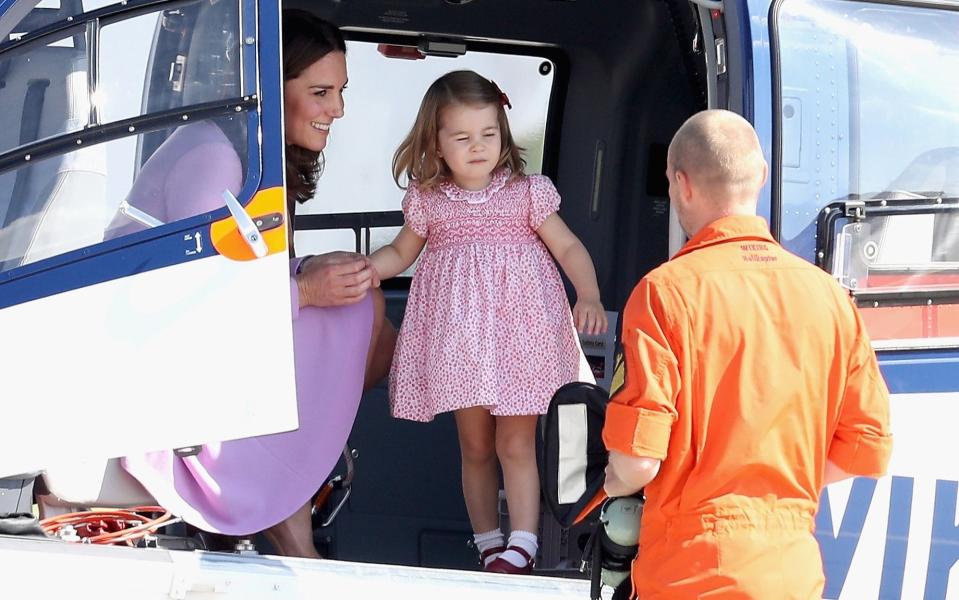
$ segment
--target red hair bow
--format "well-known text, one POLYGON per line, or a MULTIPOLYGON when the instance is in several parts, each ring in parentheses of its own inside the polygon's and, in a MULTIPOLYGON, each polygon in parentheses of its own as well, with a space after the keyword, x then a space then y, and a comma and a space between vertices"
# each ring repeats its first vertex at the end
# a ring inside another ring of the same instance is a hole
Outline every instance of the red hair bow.
POLYGON ((501 105, 511 109, 512 107, 508 97, 499 87, 493 80, 489 80, 499 95, 501 105))

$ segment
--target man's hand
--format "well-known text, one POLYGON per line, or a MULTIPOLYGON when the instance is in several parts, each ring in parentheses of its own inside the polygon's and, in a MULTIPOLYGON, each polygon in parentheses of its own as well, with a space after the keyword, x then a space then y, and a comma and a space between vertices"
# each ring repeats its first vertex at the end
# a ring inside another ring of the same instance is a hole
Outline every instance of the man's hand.
POLYGON ((613 497, 629 496, 637 492, 653 480, 658 473, 661 464, 660 460, 647 457, 638 457, 629 455, 616 451, 610 451, 608 463, 605 471, 606 477, 604 488, 608 496, 613 497))
POLYGON ((849 473, 841 468, 832 461, 828 459, 826 461, 824 476, 823 487, 830 484, 854 477, 855 475, 849 473))
POLYGON ((609 497, 622 497, 629 496, 635 493, 639 489, 633 489, 618 478, 612 466, 608 464, 605 470, 605 477, 604 490, 609 497))

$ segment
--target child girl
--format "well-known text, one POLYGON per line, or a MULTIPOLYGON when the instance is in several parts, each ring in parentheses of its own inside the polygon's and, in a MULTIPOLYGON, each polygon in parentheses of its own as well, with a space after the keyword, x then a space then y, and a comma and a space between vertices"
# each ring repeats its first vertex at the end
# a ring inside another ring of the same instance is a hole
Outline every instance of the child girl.
POLYGON ((392 243, 375 252, 370 259, 381 280, 406 271, 428 243, 414 276, 390 377, 392 416, 425 422, 444 412, 453 410, 461 448, 463 492, 484 570, 502 573, 531 573, 536 552, 540 494, 535 452, 535 425, 557 388, 580 379, 581 352, 574 329, 591 334, 606 332, 607 324, 592 262, 584 246, 557 215, 560 197, 548 177, 524 174, 520 149, 512 138, 504 107, 507 98, 494 83, 471 71, 455 71, 438 78, 427 90, 412 129, 393 157, 393 175, 399 187, 404 174, 410 183, 402 204, 406 223, 392 243), (512 531, 507 545, 498 526, 498 459, 502 469, 512 531), (576 288, 577 301, 571 315, 563 284, 550 254, 555 258, 576 288))

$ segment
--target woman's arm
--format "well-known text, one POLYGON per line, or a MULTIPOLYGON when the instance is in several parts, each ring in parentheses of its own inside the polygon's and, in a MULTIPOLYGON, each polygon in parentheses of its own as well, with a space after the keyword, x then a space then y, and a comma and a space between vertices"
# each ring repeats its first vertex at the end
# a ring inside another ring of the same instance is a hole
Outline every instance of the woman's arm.
POLYGON ((574 286, 578 300, 573 310, 574 321, 579 332, 590 334, 599 334, 607 332, 608 323, 601 301, 594 266, 586 248, 576 236, 572 233, 558 214, 554 212, 547 217, 536 231, 574 286))
POLYGON ((427 240, 416 234, 408 226, 404 226, 396 237, 390 244, 380 248, 370 256, 370 260, 380 280, 392 278, 409 268, 420 254, 427 240))

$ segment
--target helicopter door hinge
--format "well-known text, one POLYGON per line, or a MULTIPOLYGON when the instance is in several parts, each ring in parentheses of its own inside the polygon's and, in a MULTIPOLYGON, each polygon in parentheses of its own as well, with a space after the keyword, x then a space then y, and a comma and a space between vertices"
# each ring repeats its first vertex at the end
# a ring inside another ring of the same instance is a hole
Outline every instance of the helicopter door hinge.
POLYGON ((844 203, 844 216, 855 221, 861 221, 865 216, 865 202, 861 201, 848 201, 844 203))
POLYGON ((727 70, 727 65, 726 46, 724 38, 717 38, 715 41, 716 65, 717 75, 725 74, 727 70))

